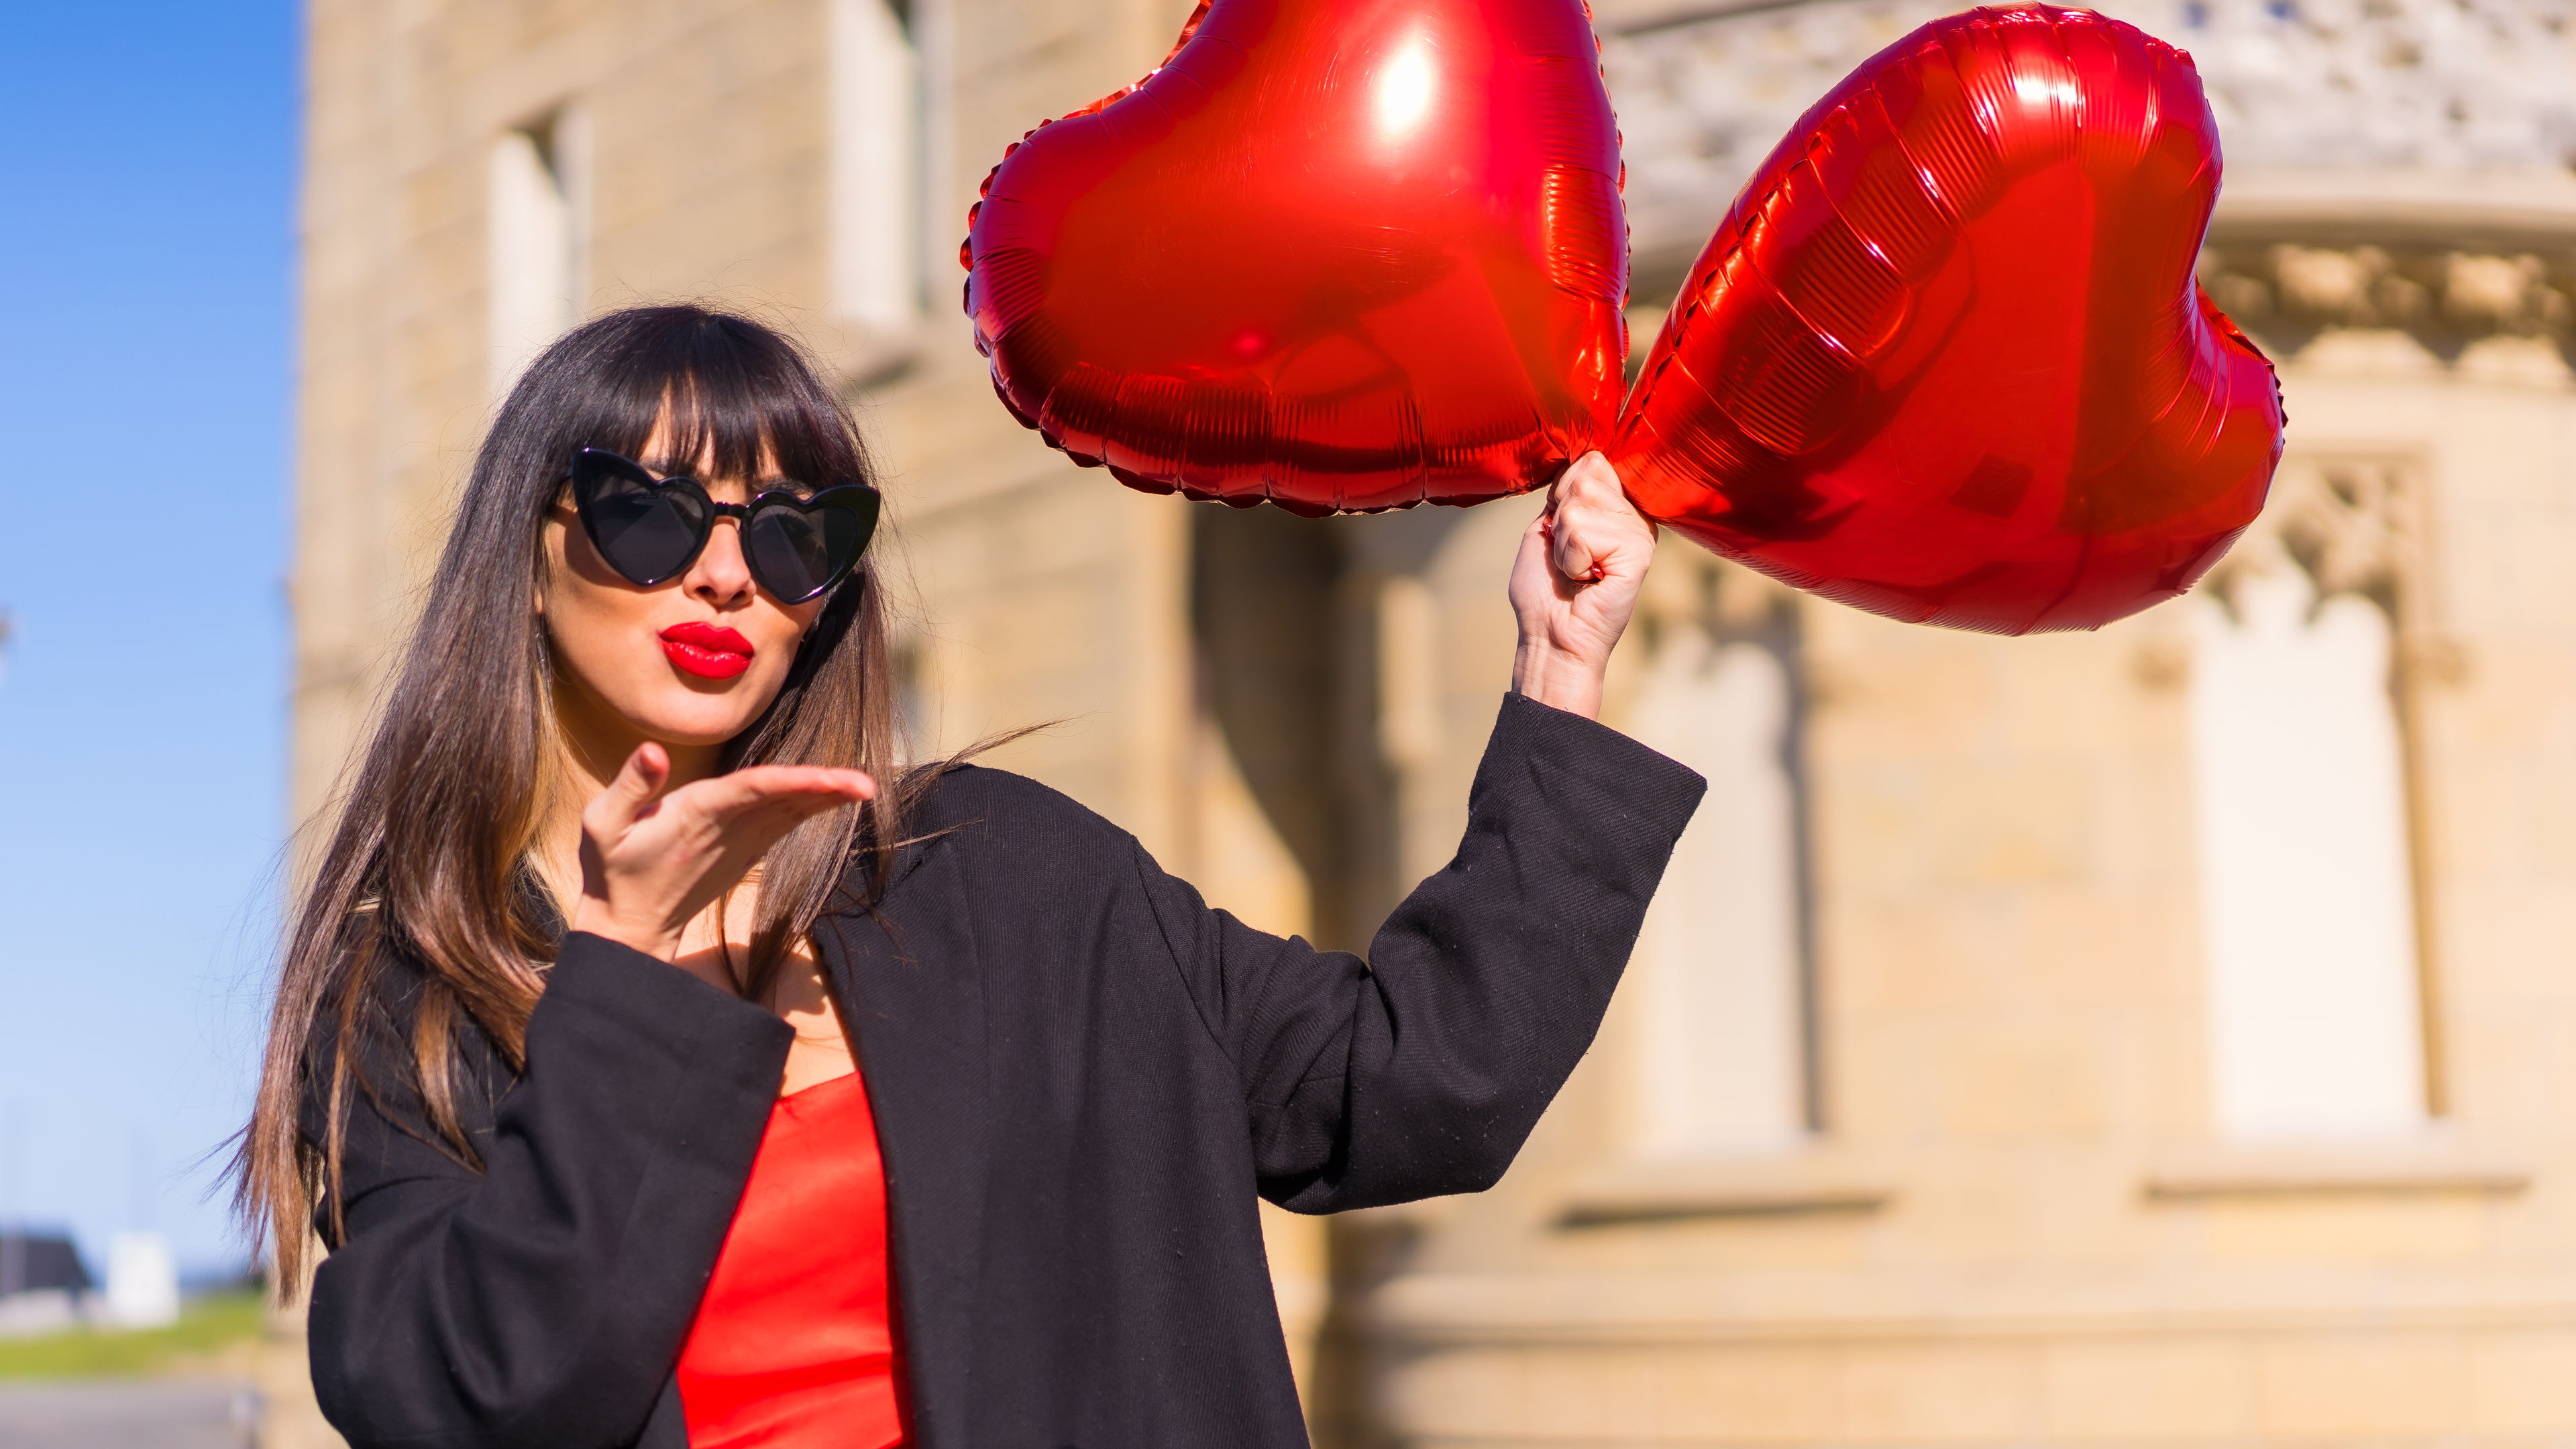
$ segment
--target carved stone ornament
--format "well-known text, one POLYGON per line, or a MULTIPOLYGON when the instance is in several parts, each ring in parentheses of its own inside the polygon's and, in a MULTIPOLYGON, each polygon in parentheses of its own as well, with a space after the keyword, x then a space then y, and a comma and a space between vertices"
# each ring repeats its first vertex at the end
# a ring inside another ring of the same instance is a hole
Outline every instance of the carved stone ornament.
MULTIPOLYGON (((2193 53, 2223 135, 2231 175, 2248 168, 2558 171, 2576 160, 2576 0, 2147 0, 2099 7, 2193 53)), ((1604 60, 1626 140, 1629 207, 1642 288, 1679 275, 1753 168, 1815 99, 1861 60, 1928 20, 1961 8, 1952 0, 1839 0, 1752 9, 1738 0, 1676 11, 1603 4, 1604 60)), ((2551 325, 2529 313, 2555 305, 2532 295, 2528 273, 2537 266, 2547 290, 2566 296, 2562 261, 2504 255, 2460 260, 2391 258, 2382 274, 2428 291, 2427 305, 2514 312, 2516 327, 2551 325), (2441 271, 2440 286, 2428 286, 2425 269, 2441 271)))
POLYGON ((2237 238, 2214 241, 2201 257, 2201 281, 2231 318, 2281 354, 2294 354, 2319 332, 2340 327, 2404 329, 2447 361, 2469 344, 2494 335, 2546 340, 2576 363, 2576 244, 2502 254, 2391 239, 2383 244, 2326 246, 2237 238))
POLYGON ((2319 604, 2342 593, 2368 598, 2387 611, 2400 637, 2424 637, 2429 631, 2420 468, 2413 459, 2394 456, 2319 457, 2292 452, 2280 464, 2264 514, 2195 591, 2228 607, 2238 584, 2249 577, 2292 566, 2305 574, 2319 604))

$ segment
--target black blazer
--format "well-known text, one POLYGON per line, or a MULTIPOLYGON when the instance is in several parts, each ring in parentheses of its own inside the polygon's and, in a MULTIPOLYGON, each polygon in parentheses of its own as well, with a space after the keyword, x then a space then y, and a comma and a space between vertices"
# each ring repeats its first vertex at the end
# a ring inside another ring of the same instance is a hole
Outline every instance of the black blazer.
MULTIPOLYGON (((958 768, 926 794, 921 825, 944 834, 901 852, 877 913, 827 916, 814 941, 853 1022, 885 1160, 897 1315, 914 1444, 924 1449, 1209 1449, 1306 1444, 1252 1196, 1315 1213, 1484 1189, 1496 1181, 1593 1037, 1670 852, 1705 787, 1694 773, 1603 726, 1510 696, 1477 774, 1459 854, 1400 904, 1363 960, 1252 931, 1158 868, 1133 838, 1052 790, 999 770, 958 768)), ((677 1449, 687 1443, 673 1371, 777 1094, 791 1031, 776 1015, 600 937, 568 935, 528 1029, 524 1076, 469 1030, 459 1104, 486 1166, 477 1174, 429 1145, 415 1094, 399 1086, 417 967, 397 962, 357 1044, 375 1090, 352 1096, 344 1156, 345 1235, 319 1269, 310 1310, 310 1355, 322 1409, 353 1445, 677 1449)), ((318 1139, 326 1109, 309 1091, 303 1129, 318 1139)))

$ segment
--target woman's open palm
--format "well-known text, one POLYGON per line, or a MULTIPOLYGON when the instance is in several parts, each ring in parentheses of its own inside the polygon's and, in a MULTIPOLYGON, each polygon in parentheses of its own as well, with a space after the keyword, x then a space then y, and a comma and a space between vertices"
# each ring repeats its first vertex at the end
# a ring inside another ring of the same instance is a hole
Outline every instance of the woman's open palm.
POLYGON ((710 777, 664 793, 671 766, 661 746, 647 741, 632 753, 614 781, 582 811, 582 895, 570 925, 668 960, 676 955, 687 923, 735 885, 788 830, 816 814, 875 796, 876 783, 861 770, 809 766, 754 766, 710 777))

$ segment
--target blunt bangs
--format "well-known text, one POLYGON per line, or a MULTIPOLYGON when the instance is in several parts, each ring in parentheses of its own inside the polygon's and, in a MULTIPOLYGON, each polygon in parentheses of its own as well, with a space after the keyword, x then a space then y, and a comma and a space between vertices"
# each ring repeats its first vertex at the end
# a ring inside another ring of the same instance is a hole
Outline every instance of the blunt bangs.
POLYGON ((757 480, 767 452, 782 477, 808 490, 873 482, 865 451, 841 403, 822 386, 814 368, 780 335, 743 318, 689 307, 665 307, 615 313, 574 329, 537 362, 506 402, 496 436, 514 433, 512 414, 545 419, 542 467, 559 470, 580 448, 597 446, 638 460, 667 411, 671 469, 697 476, 712 456, 714 478, 757 480))

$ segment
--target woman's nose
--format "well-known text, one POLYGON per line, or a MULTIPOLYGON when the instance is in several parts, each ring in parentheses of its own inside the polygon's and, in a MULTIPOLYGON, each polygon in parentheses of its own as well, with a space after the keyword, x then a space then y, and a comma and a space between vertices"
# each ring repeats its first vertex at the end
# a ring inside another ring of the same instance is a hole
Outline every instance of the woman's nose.
POLYGON ((738 605, 749 597, 756 588, 741 547, 741 530, 737 520, 719 517, 699 555, 682 581, 686 592, 719 608, 738 605))

